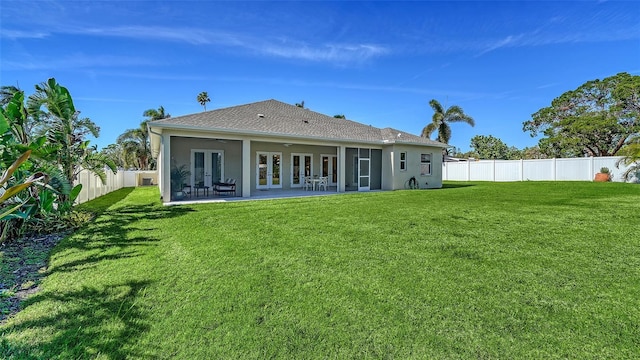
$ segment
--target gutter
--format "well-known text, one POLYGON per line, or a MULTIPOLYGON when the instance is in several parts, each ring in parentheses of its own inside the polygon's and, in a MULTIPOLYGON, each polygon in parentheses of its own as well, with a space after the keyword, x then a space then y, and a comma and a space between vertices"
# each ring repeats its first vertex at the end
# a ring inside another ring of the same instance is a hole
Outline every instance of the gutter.
MULTIPOLYGON (((446 148, 449 145, 430 144, 414 142, 384 141, 386 140, 371 141, 352 139, 342 139, 310 136, 286 134, 280 133, 268 133, 252 130, 244 130, 241 132, 238 130, 211 128, 205 128, 196 126, 184 125, 159 124, 155 126, 164 129, 182 130, 230 134, 242 136, 251 135, 266 137, 277 138, 297 139, 343 143, 356 143, 376 145, 388 145, 396 143, 446 148)), ((151 124, 149 123, 146 125, 150 128, 151 124)), ((153 133, 150 129, 149 131, 153 133)))

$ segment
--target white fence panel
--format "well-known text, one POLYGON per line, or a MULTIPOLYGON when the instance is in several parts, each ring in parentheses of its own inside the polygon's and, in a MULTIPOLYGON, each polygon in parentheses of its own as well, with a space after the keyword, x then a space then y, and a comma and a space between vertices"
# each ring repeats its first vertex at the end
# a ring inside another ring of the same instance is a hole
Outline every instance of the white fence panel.
POLYGON ((521 165, 522 165, 520 160, 496 160, 495 163, 495 176, 494 181, 519 181, 521 178, 521 165))
POLYGON ((493 162, 472 162, 468 165, 470 165, 470 180, 475 181, 493 181, 494 175, 494 171, 493 162))
POLYGON ((539 181, 549 180, 553 180, 554 165, 552 159, 547 159, 543 160, 528 160, 524 161, 523 176, 522 180, 539 181))
POLYGON ((461 180, 465 181, 469 180, 468 175, 468 164, 460 162, 443 162, 443 179, 457 180, 461 180))
POLYGON ((133 187, 137 186, 137 179, 136 172, 134 171, 124 171, 124 187, 133 187))
MULTIPOLYGON (((590 157, 588 158, 551 159, 519 160, 491 160, 448 162, 443 163, 443 180, 474 181, 592 181, 595 175, 603 167, 607 167, 610 171, 613 181, 623 181, 622 175, 626 169, 623 165, 618 170, 616 164, 621 157, 590 157)), ((639 182, 639 178, 632 178, 631 182, 639 182)))
POLYGON ((76 201, 77 204, 83 203, 125 187, 134 187, 143 185, 143 179, 152 179, 151 184, 157 184, 155 180, 158 176, 157 171, 126 171, 120 170, 115 174, 108 170, 106 172, 106 183, 103 184, 100 178, 86 170, 82 170, 78 175, 78 179, 74 182, 74 186, 78 184, 82 184, 82 189, 76 201))

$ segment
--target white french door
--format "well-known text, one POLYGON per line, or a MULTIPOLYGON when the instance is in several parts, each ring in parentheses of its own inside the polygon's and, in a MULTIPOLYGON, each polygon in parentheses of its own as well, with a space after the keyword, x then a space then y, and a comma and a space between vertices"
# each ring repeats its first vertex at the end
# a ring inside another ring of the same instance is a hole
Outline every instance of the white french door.
POLYGON ((281 164, 282 152, 257 152, 256 159, 257 164, 256 175, 256 189, 282 188, 281 173, 281 164))
POLYGON ((335 155, 321 155, 321 176, 328 177, 328 184, 331 186, 336 186, 338 173, 337 156, 335 155))
POLYGON ((291 170, 291 188, 299 187, 303 187, 303 178, 307 176, 312 176, 313 160, 312 154, 300 153, 292 153, 291 170))
POLYGON ((224 151, 220 150, 207 150, 191 149, 191 186, 201 187, 206 186, 211 187, 213 183, 220 181, 224 178, 224 151))

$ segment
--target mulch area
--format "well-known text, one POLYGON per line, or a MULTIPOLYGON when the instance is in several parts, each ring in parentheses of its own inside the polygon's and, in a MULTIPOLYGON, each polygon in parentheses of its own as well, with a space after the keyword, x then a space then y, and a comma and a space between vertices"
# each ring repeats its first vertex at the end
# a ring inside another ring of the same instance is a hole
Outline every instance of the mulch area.
POLYGON ((0 324, 4 323, 6 319, 19 311, 21 301, 38 291, 40 281, 46 273, 50 251, 68 234, 62 234, 38 235, 11 240, 11 242, 0 244, 0 324))

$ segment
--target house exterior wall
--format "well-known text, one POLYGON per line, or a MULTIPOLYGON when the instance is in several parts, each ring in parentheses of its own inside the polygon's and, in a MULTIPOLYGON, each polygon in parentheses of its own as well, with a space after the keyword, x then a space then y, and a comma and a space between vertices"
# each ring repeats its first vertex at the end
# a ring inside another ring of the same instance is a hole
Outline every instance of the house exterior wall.
POLYGON ((442 188, 442 148, 411 145, 407 144, 396 144, 384 148, 384 158, 383 162, 388 166, 385 171, 384 178, 391 183, 391 187, 384 187, 388 190, 395 189, 404 189, 407 182, 411 177, 415 177, 420 188, 442 188), (421 175, 421 154, 431 154, 431 175, 421 175), (406 152, 406 171, 400 170, 400 157, 402 152, 406 152))
POLYGON ((233 134, 190 130, 164 129, 161 134, 160 151, 158 155, 160 176, 158 183, 164 201, 170 201, 170 171, 173 165, 185 164, 191 169, 191 149, 224 150, 224 178, 237 178, 237 193, 247 197, 256 192, 257 152, 261 151, 281 153, 281 182, 283 190, 291 188, 291 153, 311 154, 313 159, 312 173, 318 176, 321 172, 321 155, 337 155, 338 164, 338 191, 357 189, 357 180, 354 181, 354 156, 357 160, 358 148, 371 148, 371 174, 370 183, 371 189, 381 189, 385 190, 404 189, 406 181, 415 175, 421 188, 438 188, 442 186, 442 152, 440 148, 411 144, 398 144, 380 145, 370 144, 330 142, 308 139, 298 139, 240 134, 233 134), (420 156, 423 152, 432 154, 431 175, 420 176, 420 156), (399 171, 400 152, 407 152, 407 171, 399 171), (247 145, 244 159, 249 159, 248 164, 243 164, 243 140, 247 145), (249 175, 243 180, 243 170, 249 175))
POLYGON ((291 153, 305 153, 312 154, 312 174, 317 175, 321 173, 321 154, 332 155, 337 155, 337 146, 321 146, 315 145, 293 144, 284 147, 284 143, 289 144, 290 142, 271 142, 251 141, 251 190, 256 192, 257 170, 257 152, 274 152, 282 154, 280 167, 282 188, 287 189, 291 188, 292 168, 291 164, 292 158, 291 153))
MULTIPOLYGON (((206 150, 219 150, 224 151, 224 165, 223 174, 224 178, 233 178, 237 180, 236 188, 238 193, 242 193, 242 184, 240 180, 242 179, 242 142, 229 140, 230 141, 221 142, 214 139, 208 139, 188 137, 178 137, 174 136, 170 138, 172 143, 171 160, 172 166, 176 165, 179 166, 185 164, 191 169, 193 165, 191 161, 191 149, 206 150)), ((193 172, 188 183, 193 186, 193 172)))
POLYGON ((382 173, 382 190, 395 190, 395 181, 394 172, 398 170, 394 168, 395 164, 393 160, 394 154, 394 146, 385 146, 382 150, 382 167, 384 170, 382 173))

